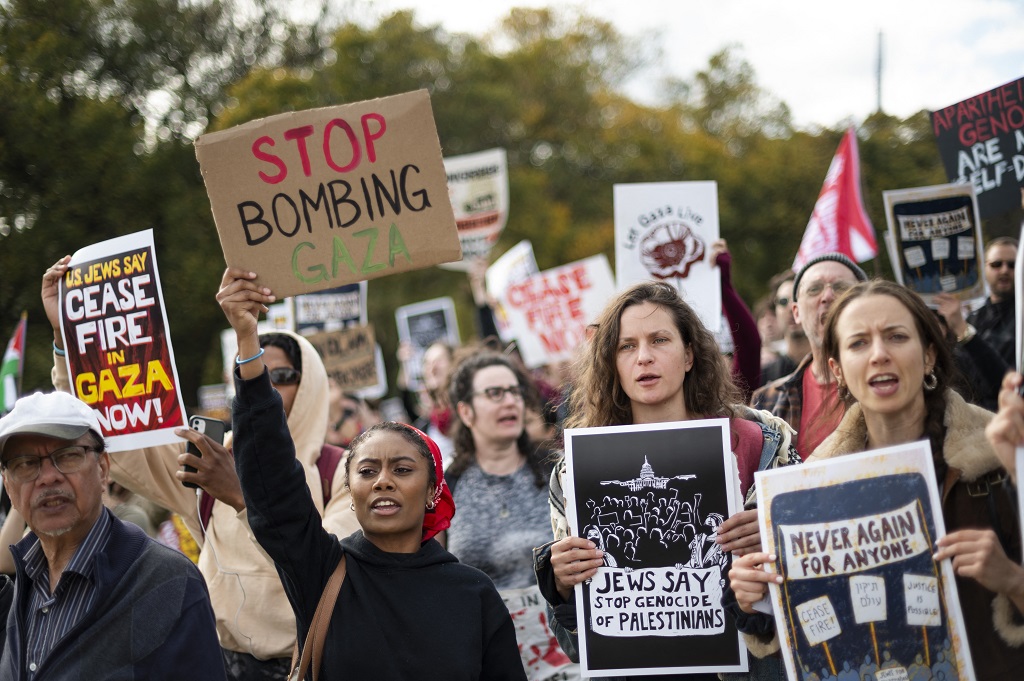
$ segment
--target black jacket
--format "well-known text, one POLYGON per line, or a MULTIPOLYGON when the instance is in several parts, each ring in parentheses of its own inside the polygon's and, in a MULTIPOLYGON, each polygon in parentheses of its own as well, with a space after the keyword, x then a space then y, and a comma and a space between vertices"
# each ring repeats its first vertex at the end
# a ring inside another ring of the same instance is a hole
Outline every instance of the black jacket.
POLYGON ((266 373, 249 381, 236 380, 237 395, 233 407, 235 461, 247 507, 249 523, 257 540, 275 562, 296 617, 300 639, 305 637, 324 587, 344 552, 347 557, 347 572, 328 629, 319 679, 378 679, 420 681, 526 681, 510 614, 489 578, 478 570, 461 564, 434 540, 427 540, 416 554, 388 554, 376 548, 359 531, 341 541, 324 531, 294 453, 279 395, 273 390, 266 373))

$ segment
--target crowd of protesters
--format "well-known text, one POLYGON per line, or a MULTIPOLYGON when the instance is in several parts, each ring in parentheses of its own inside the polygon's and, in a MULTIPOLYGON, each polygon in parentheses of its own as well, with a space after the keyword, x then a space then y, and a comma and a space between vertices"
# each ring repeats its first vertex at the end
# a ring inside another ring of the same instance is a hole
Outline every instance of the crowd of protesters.
POLYGON ((276 299, 250 272, 226 269, 217 298, 237 339, 231 436, 224 444, 184 428, 177 433, 202 453, 190 454, 184 444, 108 454, 93 412, 71 397, 58 318, 58 284, 70 259, 57 260, 42 276, 42 299, 54 331, 53 393, 25 397, 0 423, 0 466, 13 507, 1 532, 0 570, 15 577, 0 584, 0 607, 9 615, 0 664, 0 679, 287 679, 336 570, 344 576, 322 637, 317 679, 524 679, 528 671, 523 651, 533 645, 509 617, 509 595, 535 589, 545 604, 547 633, 562 648, 549 660, 578 677, 578 616, 572 591, 608 561, 595 537, 571 535, 565 509, 566 466, 560 451, 560 429, 727 418, 744 501, 744 511, 716 520, 710 554, 733 556, 723 603, 747 642, 750 672, 706 678, 786 679, 773 619, 754 608, 776 576, 763 566, 776 558, 761 551, 753 473, 926 438, 931 442, 947 534, 939 540, 939 558, 952 560, 978 680, 1011 679, 1024 663, 1024 572, 1014 486, 1013 449, 1024 441, 1024 406, 1014 357, 1016 240, 1000 238, 987 245, 984 261, 989 299, 970 313, 955 296, 936 295, 933 310, 907 288, 870 277, 846 255, 825 252, 767 282, 767 296, 751 311, 731 286, 732 257, 723 241, 712 244, 708 260, 721 270, 723 333, 711 334, 672 285, 637 283, 610 300, 570 364, 530 370, 499 342, 480 262, 470 271, 480 339, 461 348, 436 343, 422 356, 422 391, 402 390, 409 425, 382 420, 376 404, 329 382, 322 360, 304 337, 287 331, 259 334, 256 321, 276 299), (193 562, 150 538, 158 529, 181 551, 194 541, 193 562))

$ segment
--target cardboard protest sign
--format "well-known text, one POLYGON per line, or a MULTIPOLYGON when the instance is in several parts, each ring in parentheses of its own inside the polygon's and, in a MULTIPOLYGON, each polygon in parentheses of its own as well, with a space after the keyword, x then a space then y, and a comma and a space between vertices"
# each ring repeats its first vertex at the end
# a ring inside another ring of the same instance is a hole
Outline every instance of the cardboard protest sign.
POLYGON ((376 346, 372 324, 319 333, 306 337, 322 358, 328 375, 345 391, 351 391, 376 385, 378 381, 375 354, 376 346))
POLYGON ((549 628, 546 602, 541 595, 538 585, 533 585, 525 588, 503 590, 499 592, 509 611, 516 631, 516 638, 528 681, 577 681, 581 678, 579 665, 572 662, 561 649, 554 635, 549 628))
POLYGON ((315 293, 298 295, 293 298, 295 325, 299 332, 307 335, 314 332, 339 329, 357 325, 367 325, 367 282, 363 281, 315 293))
POLYGON ((60 286, 60 325, 70 380, 75 395, 96 411, 109 451, 115 452, 182 441, 172 431, 185 425, 184 412, 155 254, 152 229, 94 244, 75 252, 60 286))
POLYGON ((971 185, 977 194, 981 219, 997 216, 1020 205, 1020 187, 1024 186, 1024 77, 931 113, 932 126, 948 179, 953 182, 971 185))
POLYGON ((487 258, 507 223, 509 207, 509 190, 506 150, 498 148, 476 153, 444 158, 449 193, 463 254, 463 261, 442 265, 447 269, 468 271, 471 262, 476 259, 487 258))
POLYGON ((585 339, 587 325, 596 319, 614 292, 614 286, 611 270, 604 255, 598 255, 580 261, 541 272, 508 287, 500 300, 525 363, 531 369, 550 363, 571 360, 585 339))
POLYGON ((449 297, 443 297, 396 308, 396 321, 400 343, 409 343, 413 350, 411 358, 405 362, 403 366, 410 390, 418 390, 422 388, 422 362, 425 351, 434 343, 440 341, 448 344, 453 348, 458 346, 460 341, 453 299, 449 297))
POLYGON ((708 259, 712 244, 720 238, 716 182, 665 182, 658 183, 624 184, 614 186, 615 241, 617 288, 622 290, 637 282, 654 279, 670 283, 677 288, 684 299, 697 313, 706 327, 713 332, 719 330, 722 310, 720 271, 708 259))
POLYGON ((531 242, 527 240, 522 240, 499 257, 488 269, 485 276, 487 292, 496 302, 493 311, 497 328, 503 342, 508 343, 515 339, 506 311, 500 301, 508 287, 539 272, 531 242))
POLYGON ((742 506, 727 418, 669 423, 565 430, 567 473, 566 508, 571 534, 589 539, 605 552, 605 564, 591 581, 575 587, 582 676, 597 676, 747 671, 746 651, 732 619, 727 617, 721 603, 723 579, 731 560, 715 542, 719 525, 742 506))
POLYGON ((918 667, 945 670, 947 679, 969 680, 975 678, 950 561, 934 562, 935 540, 945 533, 929 443, 925 441, 755 474, 763 550, 777 555, 778 561, 767 568, 785 576, 783 585, 769 585, 783 654, 790 679, 807 670, 826 670, 833 676, 866 666, 880 678, 915 679, 918 667))
POLYGON ((461 255, 451 205, 447 198, 444 167, 427 91, 423 90, 369 101, 278 115, 201 136, 195 145, 227 264, 259 273, 258 281, 282 298, 460 259, 461 255))
POLYGON ((954 294, 964 300, 984 294, 983 261, 984 254, 976 201, 971 185, 948 185, 886 191, 883 195, 888 226, 886 242, 897 281, 917 292, 928 302, 939 292, 954 294))

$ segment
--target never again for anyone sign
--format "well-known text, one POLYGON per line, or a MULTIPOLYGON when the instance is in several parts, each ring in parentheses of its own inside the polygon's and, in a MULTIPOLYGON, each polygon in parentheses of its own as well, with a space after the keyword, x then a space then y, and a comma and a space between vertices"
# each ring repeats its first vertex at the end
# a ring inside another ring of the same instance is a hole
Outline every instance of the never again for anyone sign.
POLYGON ((732 619, 727 617, 721 603, 722 589, 730 558, 715 542, 719 525, 740 507, 738 476, 729 443, 729 427, 727 419, 566 430, 566 508, 571 534, 589 539, 605 552, 605 564, 591 581, 575 587, 583 676, 593 676, 747 671, 746 653, 732 619))
POLYGON ((270 287, 278 299, 460 259, 461 251, 446 185, 441 153, 427 91, 423 90, 375 100, 274 116, 202 136, 195 145, 227 265, 258 272, 260 284, 270 287))
POLYGON ((946 185, 885 191, 883 196, 888 226, 886 241, 897 281, 920 294, 928 303, 937 292, 950 293, 966 299, 983 295, 981 231, 976 199, 971 185, 946 185))
POLYGON ((180 441, 172 429, 184 426, 184 412, 154 250, 152 229, 88 246, 76 252, 59 287, 61 331, 71 385, 76 396, 96 411, 109 452, 124 451, 180 441))
POLYGON ((755 474, 764 551, 779 556, 772 569, 785 577, 783 585, 769 585, 785 663, 792 679, 804 668, 839 675, 848 668, 861 669, 862 663, 893 675, 893 679, 909 679, 916 665, 946 669, 946 679, 974 679, 953 574, 948 560, 940 564, 932 560, 936 540, 944 531, 929 443, 925 441, 755 474))

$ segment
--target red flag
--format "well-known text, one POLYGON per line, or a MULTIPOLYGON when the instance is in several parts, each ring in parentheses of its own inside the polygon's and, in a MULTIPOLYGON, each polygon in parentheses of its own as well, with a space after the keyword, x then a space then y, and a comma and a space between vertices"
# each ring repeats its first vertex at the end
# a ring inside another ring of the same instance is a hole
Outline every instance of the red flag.
POLYGON ((855 132, 851 126, 844 136, 830 166, 792 267, 796 272, 809 260, 824 253, 839 252, 849 256, 857 263, 874 258, 878 252, 874 229, 863 205, 860 190, 860 176, 859 159, 855 132))

